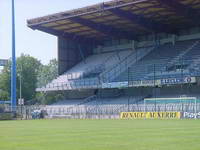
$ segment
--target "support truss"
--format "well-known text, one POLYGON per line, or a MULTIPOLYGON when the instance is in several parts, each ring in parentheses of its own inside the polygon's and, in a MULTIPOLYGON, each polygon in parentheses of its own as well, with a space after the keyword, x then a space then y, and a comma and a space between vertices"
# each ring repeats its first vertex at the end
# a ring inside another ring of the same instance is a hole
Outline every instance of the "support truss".
POLYGON ((175 33, 172 28, 168 25, 163 24, 149 19, 143 17, 143 16, 132 13, 128 11, 124 11, 124 10, 117 8, 113 8, 115 9, 110 9, 109 11, 121 18, 123 18, 130 21, 131 23, 140 25, 141 26, 144 28, 148 29, 148 30, 156 32, 164 32, 173 34, 175 33))
POLYGON ((134 33, 127 32, 125 31, 121 31, 121 30, 111 26, 99 23, 94 22, 89 20, 78 17, 73 17, 75 18, 68 18, 72 21, 83 25, 100 32, 107 35, 111 37, 123 38, 133 40, 137 40, 136 35, 135 37, 134 33))
POLYGON ((161 3, 166 5, 175 11, 178 15, 183 16, 192 21, 196 21, 194 22, 199 25, 200 23, 200 13, 198 12, 194 9, 181 3, 176 0, 156 0, 159 1, 161 3))
POLYGON ((53 29, 51 29, 46 27, 40 26, 38 26, 34 28, 37 28, 35 29, 42 31, 56 36, 61 37, 72 40, 83 43, 91 43, 89 44, 93 43, 100 44, 102 43, 94 39, 87 38, 83 36, 79 36, 71 33, 68 33, 60 31, 53 29))

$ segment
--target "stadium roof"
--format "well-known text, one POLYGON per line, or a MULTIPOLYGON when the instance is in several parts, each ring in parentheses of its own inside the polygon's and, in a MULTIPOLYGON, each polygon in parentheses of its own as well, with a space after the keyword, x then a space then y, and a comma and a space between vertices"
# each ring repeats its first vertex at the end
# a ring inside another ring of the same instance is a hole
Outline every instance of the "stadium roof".
POLYGON ((200 0, 114 0, 109 2, 103 3, 69 11, 59 13, 29 20, 27 21, 29 27, 58 36, 81 41, 82 40, 89 40, 94 39, 98 41, 104 38, 112 37, 117 38, 122 38, 136 40, 139 35, 143 35, 148 34, 166 32, 164 33, 176 34, 179 29, 184 29, 190 27, 195 27, 200 25, 200 0))

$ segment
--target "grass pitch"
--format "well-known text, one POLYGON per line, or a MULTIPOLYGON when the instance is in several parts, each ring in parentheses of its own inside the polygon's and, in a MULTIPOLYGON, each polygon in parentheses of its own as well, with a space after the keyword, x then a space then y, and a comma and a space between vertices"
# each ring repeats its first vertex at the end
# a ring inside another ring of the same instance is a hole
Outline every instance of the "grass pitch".
POLYGON ((200 150, 200 120, 33 120, 31 121, 0 121, 0 150, 200 150))

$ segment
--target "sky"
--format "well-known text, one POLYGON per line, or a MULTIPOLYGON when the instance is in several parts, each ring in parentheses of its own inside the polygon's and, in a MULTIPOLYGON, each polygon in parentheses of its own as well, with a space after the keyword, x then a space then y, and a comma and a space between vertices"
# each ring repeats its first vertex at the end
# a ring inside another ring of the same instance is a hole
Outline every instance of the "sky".
MULTIPOLYGON (((28 54, 40 60, 43 64, 47 64, 50 60, 57 57, 57 39, 56 37, 46 33, 35 30, 35 31, 27 27, 26 20, 51 14, 82 7, 102 2, 108 1, 110 0, 15 0, 16 25, 16 53, 17 57, 23 53, 28 54)), ((12 45, 11 38, 11 0, 0 0, 0 59, 7 59, 11 57, 11 43, 12 45)))

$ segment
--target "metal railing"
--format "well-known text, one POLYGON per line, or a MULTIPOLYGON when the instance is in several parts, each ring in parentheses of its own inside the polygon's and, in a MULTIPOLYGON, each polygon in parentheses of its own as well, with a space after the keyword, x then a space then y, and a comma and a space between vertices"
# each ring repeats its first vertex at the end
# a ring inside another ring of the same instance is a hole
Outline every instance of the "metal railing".
POLYGON ((177 62, 181 62, 180 61, 185 55, 191 51, 196 47, 200 45, 199 44, 200 41, 196 41, 191 45, 187 48, 187 49, 182 51, 179 55, 174 58, 169 62, 169 66, 172 65, 176 64, 177 62))
MULTIPOLYGON (((33 119, 33 112, 37 111, 41 111, 45 112, 45 114, 44 118, 60 118, 81 119, 119 119, 120 117, 120 113, 123 112, 178 112, 185 113, 183 112, 194 113, 199 114, 199 119, 200 117, 200 104, 199 102, 197 103, 179 103, 157 104, 145 104, 147 105, 141 104, 127 104, 97 105, 85 105, 63 106, 27 106, 17 107, 15 108, 16 112, 21 118, 22 119, 33 119)), ((5 112, 9 112, 12 110, 11 107, 5 107, 5 112)))
POLYGON ((120 62, 114 66, 111 66, 113 67, 107 69, 107 70, 100 74, 100 78, 102 82, 110 82, 114 79, 120 74, 126 70, 127 70, 129 66, 133 65, 134 63, 138 61, 154 49, 154 47, 152 47, 148 49, 146 48, 147 49, 142 49, 138 51, 135 51, 130 55, 125 58, 120 62))
POLYGON ((102 83, 100 78, 98 77, 84 78, 71 80, 55 83, 48 84, 48 85, 42 88, 36 90, 39 91, 55 91, 64 90, 85 89, 92 89, 103 88, 102 84, 103 85, 109 88, 109 84, 115 82, 124 82, 147 81, 152 80, 152 81, 156 80, 165 79, 175 78, 176 79, 182 79, 188 77, 195 77, 200 76, 200 61, 195 61, 195 62, 191 59, 192 60, 185 60, 183 61, 184 63, 181 62, 174 65, 170 71, 168 67, 169 63, 168 59, 162 59, 164 60, 160 60, 156 63, 154 60, 153 62, 149 61, 145 61, 135 64, 127 69, 126 67, 123 72, 118 75, 115 79, 109 82, 102 83), (195 68, 190 64, 195 63, 196 66, 195 68), (108 86, 105 85, 107 84, 108 86))

